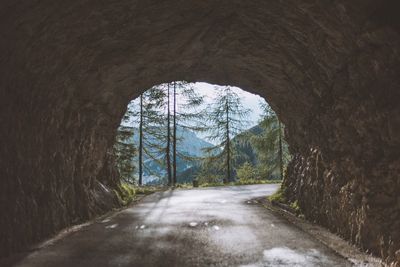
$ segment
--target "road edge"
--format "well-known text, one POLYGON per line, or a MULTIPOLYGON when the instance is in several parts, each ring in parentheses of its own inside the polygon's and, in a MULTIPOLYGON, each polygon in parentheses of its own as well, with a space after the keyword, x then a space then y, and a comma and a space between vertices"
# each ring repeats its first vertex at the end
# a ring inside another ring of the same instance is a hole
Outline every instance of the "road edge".
POLYGON ((265 208, 278 214, 285 219, 303 231, 307 233, 320 242, 334 251, 339 255, 346 259, 350 262, 355 266, 370 267, 375 267, 388 266, 383 263, 381 259, 361 251, 356 247, 348 242, 337 235, 331 232, 327 229, 321 226, 301 218, 279 206, 273 204, 265 197, 260 198, 256 198, 257 202, 265 208))

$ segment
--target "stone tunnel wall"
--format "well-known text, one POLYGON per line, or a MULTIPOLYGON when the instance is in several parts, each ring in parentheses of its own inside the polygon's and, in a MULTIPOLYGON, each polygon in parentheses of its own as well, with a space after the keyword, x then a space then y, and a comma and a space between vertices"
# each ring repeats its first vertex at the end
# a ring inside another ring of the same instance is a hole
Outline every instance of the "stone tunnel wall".
MULTIPOLYGON (((322 101, 314 111, 306 134, 314 140, 305 146, 301 145, 293 149, 294 157, 288 168, 284 185, 286 195, 291 202, 298 201, 299 205, 307 218, 327 227, 365 250, 381 257, 387 262, 395 261, 400 265, 400 149, 400 127, 399 44, 397 38, 383 40, 384 30, 374 30, 367 33, 357 40, 359 49, 349 57, 347 62, 339 71, 329 93, 328 101, 322 101)), ((398 33, 398 22, 392 24, 398 33)), ((385 12, 389 18, 390 12, 385 12)), ((291 138, 290 131, 287 138, 291 138)))
POLYGON ((296 156, 290 165, 285 182, 288 197, 299 202, 306 216, 345 236, 364 248, 392 259, 399 248, 398 226, 399 218, 399 174, 400 129, 399 106, 400 40, 396 1, 354 0, 320 1, 315 0, 259 1, 219 0, 192 1, 182 0, 160 1, 152 0, 140 1, 126 0, 99 2, 94 0, 59 2, 51 0, 4 0, 0 5, 0 70, 0 178, 2 182, 0 189, 0 235, 0 256, 19 251, 69 225, 83 221, 118 205, 113 194, 118 182, 110 153, 116 129, 129 101, 154 84, 177 80, 198 81, 234 85, 265 97, 285 124, 290 148, 296 156))

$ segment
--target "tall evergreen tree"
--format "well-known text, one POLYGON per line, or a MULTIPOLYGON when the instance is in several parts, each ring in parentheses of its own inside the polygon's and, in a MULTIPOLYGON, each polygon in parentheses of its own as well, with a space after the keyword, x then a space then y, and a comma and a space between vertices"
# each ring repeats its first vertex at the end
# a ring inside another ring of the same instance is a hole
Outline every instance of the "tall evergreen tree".
POLYGON ((138 184, 141 186, 143 182, 143 116, 144 118, 143 109, 143 94, 141 94, 140 97, 140 101, 139 106, 140 104, 139 117, 140 115, 139 122, 139 177, 138 184))
POLYGON ((172 177, 171 167, 171 163, 170 156, 171 156, 170 151, 171 135, 170 118, 171 118, 170 113, 170 85, 168 82, 167 87, 167 106, 166 104, 167 112, 167 122, 166 126, 167 138, 165 151, 166 161, 167 174, 168 180, 168 184, 169 186, 173 184, 172 177))
POLYGON ((251 141, 258 153, 259 163, 261 167, 261 173, 265 176, 270 177, 279 172, 279 178, 283 179, 285 168, 290 159, 290 155, 288 150, 288 146, 283 137, 284 128, 276 114, 267 103, 262 103, 260 104, 264 111, 264 115, 260 125, 263 130, 263 134, 251 137, 251 141))
POLYGON ((176 93, 177 95, 176 88, 176 82, 174 82, 173 85, 173 180, 173 184, 174 186, 177 182, 177 122, 176 120, 177 112, 176 93))
POLYGON ((165 126, 165 118, 164 109, 166 96, 163 87, 155 86, 145 92, 135 101, 130 103, 126 116, 130 117, 132 123, 138 125, 139 152, 138 163, 139 168, 138 175, 139 176, 138 183, 143 185, 143 176, 145 172, 153 174, 151 170, 145 165, 145 160, 149 158, 157 162, 160 166, 164 166, 166 164, 158 156, 165 153, 165 142, 166 136, 164 130, 160 128, 165 126))
POLYGON ((153 87, 142 94, 136 103, 136 112, 134 112, 135 121, 139 126, 139 181, 143 182, 143 173, 145 169, 147 173, 154 174, 150 168, 144 164, 145 158, 153 160, 160 168, 165 168, 166 172, 167 185, 176 185, 177 160, 182 159, 189 160, 190 156, 180 153, 178 144, 181 141, 177 134, 178 127, 180 127, 192 130, 196 130, 194 126, 187 122, 192 121, 201 115, 193 110, 202 104, 203 97, 196 93, 193 87, 188 82, 175 82, 158 85, 153 87))
POLYGON ((207 152, 212 154, 214 158, 224 158, 224 162, 222 168, 225 173, 224 183, 232 182, 233 178, 232 162, 235 153, 231 141, 232 137, 242 132, 248 123, 246 119, 251 110, 245 108, 242 103, 239 95, 233 91, 231 87, 227 86, 220 90, 215 100, 207 108, 206 117, 206 121, 209 126, 208 131, 209 132, 208 139, 214 142, 218 142, 218 145, 206 150, 207 152))
MULTIPOLYGON (((167 103, 167 93, 164 84, 159 86, 155 86, 148 90, 144 94, 144 99, 143 112, 144 116, 143 121, 143 151, 147 158, 151 159, 161 167, 167 166, 165 160, 167 159, 166 152, 168 146, 167 142, 168 138, 166 128, 168 126, 166 118, 167 118, 165 110, 167 103)), ((143 163, 143 167, 146 169, 147 173, 153 174, 152 170, 143 163)), ((169 183, 168 179, 167 183, 169 183)))
POLYGON ((173 156, 173 172, 172 176, 173 184, 174 186, 177 182, 177 163, 178 157, 187 161, 197 160, 189 155, 185 155, 177 150, 177 144, 181 141, 177 135, 177 129, 178 127, 196 132, 199 130, 196 123, 201 117, 202 115, 197 109, 202 105, 204 101, 204 97, 194 90, 193 86, 189 83, 184 81, 180 81, 172 83, 173 87, 173 134, 172 136, 173 148, 172 152, 173 156))

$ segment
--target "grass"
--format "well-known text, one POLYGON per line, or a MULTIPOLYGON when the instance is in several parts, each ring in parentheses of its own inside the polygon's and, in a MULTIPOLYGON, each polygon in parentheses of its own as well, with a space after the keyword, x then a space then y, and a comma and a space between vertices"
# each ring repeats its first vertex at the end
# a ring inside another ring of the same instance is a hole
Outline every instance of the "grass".
POLYGON ((263 180, 250 179, 246 180, 240 180, 233 183, 233 185, 245 185, 262 184, 277 184, 283 182, 280 180, 263 180))
POLYGON ((125 206, 130 204, 130 203, 136 199, 141 195, 146 195, 159 191, 160 189, 159 187, 151 186, 137 186, 126 183, 123 183, 119 186, 118 190, 114 190, 120 203, 125 206))
MULTIPOLYGON (((140 196, 142 195, 146 195, 162 190, 162 187, 156 186, 138 186, 126 183, 121 183, 118 189, 113 191, 116 193, 119 202, 124 206, 128 205, 140 196)), ((203 183, 198 186, 202 188, 208 187, 231 186, 243 185, 264 184, 274 184, 281 183, 281 180, 247 180, 243 181, 238 181, 225 184, 221 182, 217 183, 203 183)), ((174 187, 182 189, 190 189, 194 186, 190 183, 184 183, 182 184, 178 184, 174 187)))
MULTIPOLYGON (((281 180, 246 180, 244 181, 238 181, 225 184, 221 182, 213 183, 205 183, 199 184, 199 187, 203 188, 206 187, 211 187, 230 186, 244 185, 263 184, 276 184, 281 183, 281 180)), ((177 184, 176 187, 176 188, 187 189, 193 188, 193 185, 190 183, 185 183, 181 184, 177 184)))
POLYGON ((179 183, 181 184, 176 184, 175 188, 188 189, 193 188, 193 185, 190 183, 179 183))
POLYGON ((290 202, 290 207, 297 213, 295 214, 300 214, 301 212, 301 210, 297 200, 295 201, 291 203, 290 202))
POLYGON ((282 185, 277 192, 276 192, 272 195, 268 197, 268 200, 272 202, 272 203, 274 202, 285 203, 283 204, 287 203, 286 197, 284 195, 284 188, 282 185))
POLYGON ((293 202, 290 201, 286 199, 284 192, 285 190, 284 186, 281 186, 277 192, 267 198, 272 203, 279 203, 284 204, 288 206, 294 211, 297 216, 303 216, 302 213, 298 200, 296 200, 293 202))

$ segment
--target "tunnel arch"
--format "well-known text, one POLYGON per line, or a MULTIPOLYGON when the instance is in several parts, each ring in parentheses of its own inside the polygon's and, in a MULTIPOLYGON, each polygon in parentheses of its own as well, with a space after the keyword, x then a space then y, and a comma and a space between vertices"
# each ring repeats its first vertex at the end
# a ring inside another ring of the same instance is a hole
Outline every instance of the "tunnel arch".
POLYGON ((288 142, 295 156, 285 182, 288 196, 299 201, 307 217, 324 225, 348 238, 362 247, 373 251, 392 261, 399 246, 400 203, 396 194, 399 190, 399 164, 400 132, 399 105, 400 41, 398 20, 387 18, 398 6, 395 1, 241 1, 237 0, 205 1, 133 1, 129 0, 102 2, 92 0, 57 3, 49 0, 16 2, 7 0, 0 5, 2 38, 0 63, 1 135, 1 176, 5 186, 1 187, 2 213, 11 215, 2 218, 4 255, 16 251, 66 226, 92 217, 116 205, 110 190, 119 183, 108 154, 116 129, 129 101, 154 84, 182 80, 234 85, 265 97, 287 127, 288 142), (317 207, 310 207, 312 203, 322 203, 317 207))

